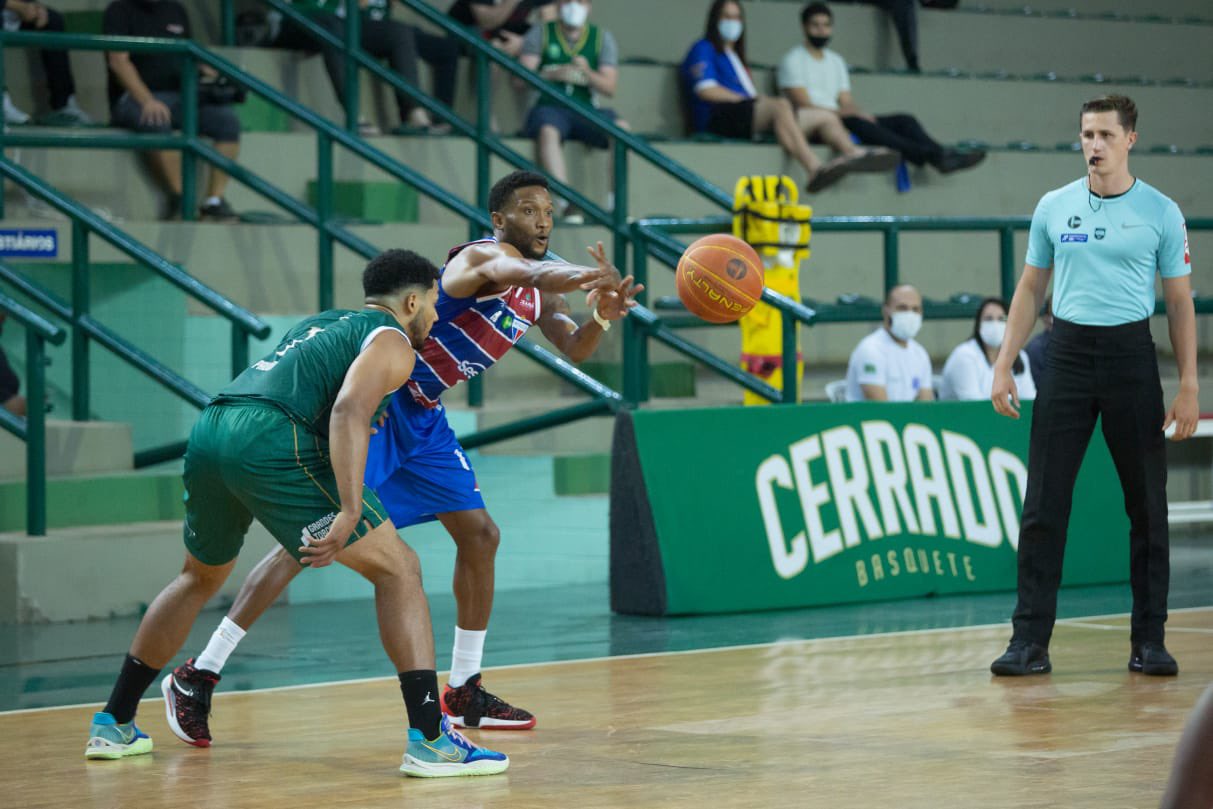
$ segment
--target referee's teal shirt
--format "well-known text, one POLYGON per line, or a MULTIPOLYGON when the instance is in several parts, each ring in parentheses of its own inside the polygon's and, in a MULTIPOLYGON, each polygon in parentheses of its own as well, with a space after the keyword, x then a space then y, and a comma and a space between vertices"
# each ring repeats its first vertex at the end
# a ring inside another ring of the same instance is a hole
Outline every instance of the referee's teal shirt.
POLYGON ((1103 199, 1090 193, 1085 177, 1046 194, 1039 202, 1032 218, 1026 264, 1053 271, 1053 312, 1058 318, 1081 325, 1112 326, 1142 320, 1153 314, 1155 305, 1155 272, 1166 278, 1189 275, 1191 267, 1184 217, 1176 203, 1139 178, 1126 193, 1103 199))

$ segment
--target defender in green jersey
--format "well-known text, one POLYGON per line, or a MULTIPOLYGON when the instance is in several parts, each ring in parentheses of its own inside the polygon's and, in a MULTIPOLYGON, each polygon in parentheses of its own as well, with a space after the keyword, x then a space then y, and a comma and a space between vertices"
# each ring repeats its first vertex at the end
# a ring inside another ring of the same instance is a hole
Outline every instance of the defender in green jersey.
MULTIPOLYGON (((85 755, 91 759, 114 759, 150 752, 153 744, 133 723, 138 700, 180 648, 200 610, 229 576, 251 520, 256 517, 301 564, 320 568, 337 560, 369 579, 375 587, 381 638, 398 672, 411 726, 402 772, 427 776, 490 774, 506 770, 508 758, 470 744, 444 724, 439 708, 432 629, 415 552, 400 540, 384 509, 363 481, 371 427, 393 393, 411 377, 416 357, 413 346, 422 344, 436 320, 438 268, 413 252, 392 249, 370 261, 362 277, 367 306, 361 311, 329 311, 305 320, 290 331, 276 349, 244 371, 206 407, 191 434, 185 460, 186 513, 184 570, 155 599, 142 621, 104 711, 95 714, 85 755)), ((169 721, 176 735, 189 734, 188 715, 173 709, 174 692, 166 691, 169 721)), ((195 746, 209 746, 209 736, 193 735, 195 746)))

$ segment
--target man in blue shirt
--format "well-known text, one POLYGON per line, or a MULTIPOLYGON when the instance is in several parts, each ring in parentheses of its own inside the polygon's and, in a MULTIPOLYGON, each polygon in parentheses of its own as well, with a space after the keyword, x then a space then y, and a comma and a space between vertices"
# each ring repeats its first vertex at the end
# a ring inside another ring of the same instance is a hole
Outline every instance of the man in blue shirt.
POLYGON ((1080 135, 1089 175, 1044 195, 1033 216, 1024 271, 1012 301, 1005 338, 996 364, 991 398, 996 412, 1017 419, 1019 402, 1010 367, 1030 333, 1054 273, 1053 324, 1045 379, 1033 409, 1027 482, 1018 549, 1018 597, 1010 646, 990 667, 995 675, 1039 674, 1051 671, 1047 649, 1053 628, 1074 484, 1097 418, 1101 418, 1103 431, 1120 479, 1130 523, 1130 565, 1133 600, 1129 670, 1150 675, 1175 675, 1179 667, 1163 645, 1169 580, 1169 550, 1164 429, 1175 423, 1175 441, 1192 436, 1199 418, 1194 307, 1191 297, 1190 262, 1183 215, 1173 201, 1129 173, 1128 155, 1136 140, 1136 107, 1127 96, 1105 96, 1086 102, 1081 109, 1080 135), (1155 309, 1155 273, 1161 275, 1171 339, 1180 375, 1180 391, 1166 411, 1148 319, 1155 309))

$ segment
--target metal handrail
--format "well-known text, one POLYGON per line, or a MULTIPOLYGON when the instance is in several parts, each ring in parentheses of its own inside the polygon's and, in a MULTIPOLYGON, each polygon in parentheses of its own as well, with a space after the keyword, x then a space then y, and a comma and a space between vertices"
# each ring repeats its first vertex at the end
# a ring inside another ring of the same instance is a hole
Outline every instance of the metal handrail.
POLYGON ((27 533, 36 536, 46 535, 46 503, 45 370, 46 365, 45 342, 61 345, 67 337, 67 332, 0 291, 0 309, 24 327, 26 336, 26 360, 27 414, 23 419, 0 407, 0 426, 26 442, 27 533))
MULTIPOLYGON (((613 233, 613 259, 619 268, 627 267, 629 235, 627 206, 629 177, 626 157, 631 151, 720 208, 731 209, 729 194, 599 113, 596 109, 570 98, 543 79, 502 54, 460 24, 422 0, 400 0, 401 3, 469 49, 476 59, 477 119, 474 126, 398 76, 361 50, 354 35, 359 24, 347 25, 343 40, 315 24, 309 17, 281 0, 261 0, 319 41, 342 51, 346 59, 346 124, 352 130, 357 119, 357 78, 350 66, 356 64, 440 118, 458 134, 471 138, 477 143, 476 192, 478 207, 487 208, 490 153, 521 169, 535 170, 534 163, 508 146, 490 130, 491 103, 489 63, 494 63, 539 93, 546 100, 582 116, 594 127, 613 139, 614 187, 615 210, 606 210, 568 184, 548 178, 554 191, 583 210, 592 221, 606 227, 613 233)), ((221 10, 226 43, 232 44, 234 9, 232 0, 224 0, 221 10)), ((469 403, 480 404, 478 379, 469 385, 469 403)), ((359 15, 346 13, 346 21, 357 20, 359 15)))
MULTIPOLYGON (((338 143, 373 165, 413 187, 471 223, 471 228, 481 233, 492 228, 490 217, 480 208, 474 208, 402 163, 347 132, 242 70, 223 57, 207 51, 191 41, 127 37, 102 37, 61 34, 12 33, 0 33, 0 51, 5 43, 29 47, 181 53, 207 64, 316 130, 320 145, 318 160, 322 184, 331 187, 332 146, 338 143)), ((332 207, 322 199, 317 212, 185 132, 182 136, 45 134, 0 133, 0 142, 31 146, 76 146, 126 148, 136 144, 142 148, 178 148, 201 157, 319 230, 322 242, 320 307, 332 308, 331 244, 335 241, 368 259, 379 253, 378 248, 321 215, 332 207), (327 247, 328 262, 323 254, 327 247)), ((612 410, 621 398, 607 387, 597 392, 588 384, 597 382, 540 347, 520 344, 522 353, 582 389, 606 401, 612 410)), ((146 457, 161 460, 169 448, 157 448, 146 457)), ((181 385, 170 385, 175 392, 190 400, 191 396, 181 385)), ((385 72, 390 81, 396 79, 375 62, 367 68, 385 72)), ((195 101, 186 101, 186 111, 196 107, 195 101)), ((503 150, 520 157, 502 145, 503 150)))
MULTIPOLYGON (((978 217, 876 216, 815 217, 811 225, 815 232, 878 232, 884 236, 883 277, 885 292, 900 282, 899 234, 905 232, 993 232, 999 235, 999 273, 1001 296, 1009 301, 1016 287, 1014 233, 1030 229, 1031 218, 1022 216, 978 217)), ((647 400, 647 340, 653 338, 770 401, 797 402, 796 374, 784 373, 784 388, 780 392, 725 360, 675 334, 674 329, 694 324, 677 318, 661 317, 646 309, 635 312, 640 328, 624 329, 624 399, 630 406, 647 400)), ((693 235, 732 231, 732 217, 657 218, 640 220, 632 224, 635 249, 632 270, 638 283, 647 283, 647 258, 649 254, 674 269, 686 246, 670 234, 693 235)), ((880 307, 857 305, 844 307, 813 302, 809 307, 764 288, 762 300, 780 311, 782 318, 782 367, 797 367, 796 323, 812 326, 826 323, 869 322, 880 307)), ((965 303, 946 303, 933 306, 937 318, 971 317, 974 307, 965 303)), ((1190 231, 1213 230, 1213 218, 1199 217, 1185 220, 1190 231)), ((1213 313, 1213 298, 1196 298, 1196 311, 1201 314, 1213 313)), ((1156 306, 1156 315, 1166 310, 1161 300, 1156 306)))

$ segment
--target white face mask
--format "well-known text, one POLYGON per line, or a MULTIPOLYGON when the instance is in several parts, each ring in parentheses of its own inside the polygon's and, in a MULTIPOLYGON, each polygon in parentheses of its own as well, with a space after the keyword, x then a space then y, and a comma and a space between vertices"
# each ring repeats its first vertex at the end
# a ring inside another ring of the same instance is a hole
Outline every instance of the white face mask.
POLYGON ((912 340, 920 331, 922 324, 922 315, 916 312, 906 311, 898 311, 891 314, 890 331, 895 338, 902 341, 912 340))
POLYGON ((564 3, 560 8, 560 16, 563 23, 571 28, 579 28, 583 26, 588 18, 589 8, 587 4, 579 2, 564 3))
POLYGON ((743 31, 743 25, 742 21, 733 19, 723 19, 718 22, 718 32, 723 40, 730 43, 736 42, 741 38, 743 31))
POLYGON ((979 332, 981 339, 985 345, 994 348, 1000 347, 1004 339, 1007 325, 1006 321, 982 321, 979 326, 979 332))

